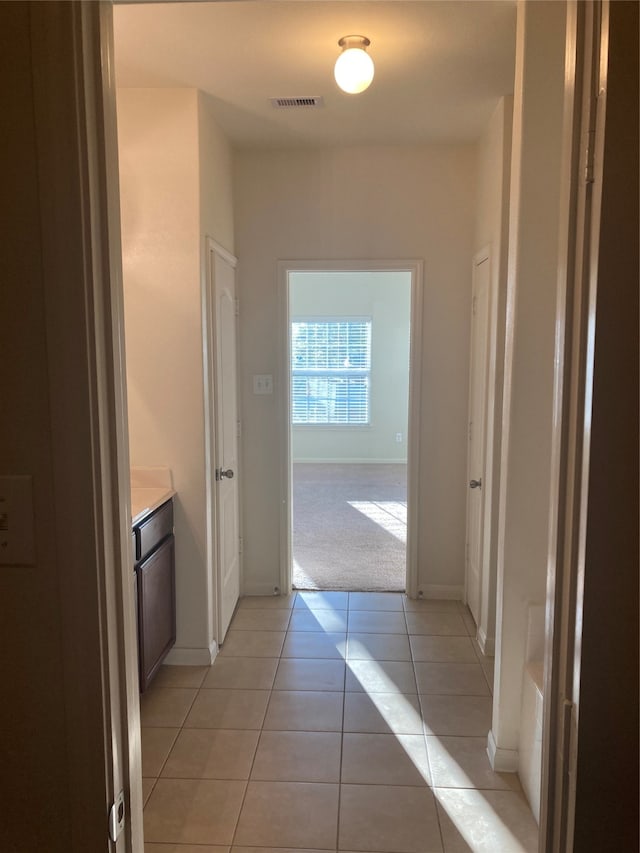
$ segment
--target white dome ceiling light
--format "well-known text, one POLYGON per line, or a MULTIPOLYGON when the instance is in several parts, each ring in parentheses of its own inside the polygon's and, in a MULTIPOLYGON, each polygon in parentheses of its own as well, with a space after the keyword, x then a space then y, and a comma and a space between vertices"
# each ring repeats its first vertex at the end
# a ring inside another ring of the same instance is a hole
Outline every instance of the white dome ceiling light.
POLYGON ((340 38, 338 45, 343 49, 335 64, 334 73, 337 84, 345 92, 351 94, 357 94, 366 90, 371 83, 374 75, 374 64, 366 49, 370 44, 370 40, 366 37, 358 35, 351 35, 340 38))

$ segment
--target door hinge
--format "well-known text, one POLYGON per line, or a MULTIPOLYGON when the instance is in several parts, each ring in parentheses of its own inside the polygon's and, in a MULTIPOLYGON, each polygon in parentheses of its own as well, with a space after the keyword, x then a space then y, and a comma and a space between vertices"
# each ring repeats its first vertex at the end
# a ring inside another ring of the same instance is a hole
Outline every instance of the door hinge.
POLYGON ((108 823, 109 835, 110 840, 115 843, 118 839, 125 825, 125 801, 124 792, 122 789, 118 795, 110 810, 108 823))
POLYGON ((239 316, 240 311, 239 300, 238 298, 235 298, 235 316, 239 316))
POLYGON ((243 551, 243 538, 241 537, 239 537, 239 554, 242 555, 243 551))
POLYGON ((472 302, 472 315, 475 316, 476 314, 476 309, 477 297, 473 295, 472 302))
POLYGON ((237 437, 239 438, 241 435, 241 422, 239 419, 237 422, 237 437))

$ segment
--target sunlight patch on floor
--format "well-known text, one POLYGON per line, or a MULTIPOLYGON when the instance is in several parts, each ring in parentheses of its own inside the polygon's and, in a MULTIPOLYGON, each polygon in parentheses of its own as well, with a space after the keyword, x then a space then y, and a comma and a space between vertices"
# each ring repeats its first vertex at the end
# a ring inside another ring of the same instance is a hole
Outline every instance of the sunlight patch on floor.
MULTIPOLYGON (((394 720, 381 699, 388 693, 392 693, 397 697, 405 715, 416 728, 423 728, 422 715, 399 690, 393 679, 385 670, 383 661, 377 661, 367 657, 368 667, 376 670, 376 692, 367 688, 357 673, 357 664, 362 663, 362 659, 345 661, 350 672, 358 681, 363 691, 368 697, 411 762, 433 792, 448 818, 472 851, 489 851, 499 837, 499 850, 508 850, 512 853, 524 853, 527 849, 512 832, 481 791, 476 789, 473 782, 451 755, 450 761, 455 763, 466 785, 453 788, 436 788, 433 781, 417 763, 400 734, 394 730, 394 720), (470 821, 470 811, 474 817, 470 821)), ((334 645, 342 658, 347 659, 346 642, 341 639, 335 641, 334 645)), ((324 608, 338 613, 330 602, 326 600, 324 608)), ((439 745, 445 750, 442 741, 438 738, 439 745)))
POLYGON ((406 545, 407 514, 407 507, 406 502, 398 502, 390 501, 386 502, 366 501, 348 501, 349 505, 364 515, 387 532, 406 545))
POLYGON ((293 563, 292 574, 295 579, 295 587, 301 589, 314 589, 317 585, 315 578, 312 574, 307 573, 302 565, 294 556, 292 562, 293 563))
MULTIPOLYGON (((470 851, 491 853, 496 837, 499 837, 500 850, 508 850, 512 853, 526 853, 526 849, 501 818, 480 790, 476 789, 472 781, 462 770, 459 764, 455 762, 469 787, 443 788, 436 788, 433 781, 427 778, 400 737, 393 730, 393 725, 384 706, 380 701, 380 695, 367 690, 362 681, 358 679, 362 687, 384 720, 409 759, 430 787, 439 803, 458 832, 469 846, 470 851), (469 820, 469 811, 474 811, 473 821, 469 820)), ((398 694, 405 705, 404 711, 416 722, 422 725, 422 717, 402 694, 398 694)), ((380 662, 369 661, 377 667, 380 680, 392 691, 395 686, 393 680, 388 676, 380 662)), ((351 662, 347 661, 347 666, 357 679, 351 662)), ((442 747, 442 742, 438 737, 438 741, 442 747)))

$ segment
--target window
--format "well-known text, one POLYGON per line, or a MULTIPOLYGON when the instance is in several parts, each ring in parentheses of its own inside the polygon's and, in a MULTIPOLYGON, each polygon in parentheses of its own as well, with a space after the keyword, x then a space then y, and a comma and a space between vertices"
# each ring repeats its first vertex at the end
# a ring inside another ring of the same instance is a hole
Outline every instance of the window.
POLYGON ((333 319, 329 320, 293 320, 291 329, 292 387, 292 424, 328 424, 361 425, 369 424, 370 414, 369 392, 371 356, 371 319, 333 319))

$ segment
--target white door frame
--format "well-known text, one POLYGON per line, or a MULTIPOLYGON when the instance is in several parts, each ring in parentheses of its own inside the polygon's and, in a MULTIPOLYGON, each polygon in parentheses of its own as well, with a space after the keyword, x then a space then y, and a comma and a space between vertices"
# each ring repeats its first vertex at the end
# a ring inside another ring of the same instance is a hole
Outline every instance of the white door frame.
MULTIPOLYGON (((218 255, 233 268, 237 268, 237 258, 208 235, 205 239, 205 273, 203 277, 202 298, 203 371, 204 383, 205 459, 206 522, 206 555, 208 602, 208 637, 214 637, 218 647, 224 639, 221 635, 220 571, 217 543, 218 536, 216 527, 217 499, 215 472, 217 455, 216 400, 216 352, 215 279, 213 269, 213 255, 218 255)), ((240 552, 240 588, 242 588, 242 556, 240 552)), ((239 507, 241 505, 240 482, 238 482, 239 507)), ((237 358, 238 337, 236 333, 236 354, 237 358)), ((238 393, 238 406, 240 398, 238 393)))
MULTIPOLYGON (((108 566, 105 581, 112 588, 117 612, 109 615, 112 634, 116 632, 114 623, 119 623, 117 645, 111 640, 112 652, 107 661, 111 685, 113 716, 119 723, 119 742, 115 743, 117 756, 122 762, 117 774, 125 796, 125 828, 115 845, 117 851, 140 851, 144 845, 142 812, 143 805, 138 656, 138 632, 134 586, 132 582, 130 465, 124 310, 115 73, 114 63, 113 12, 111 3, 100 1, 97 23, 92 27, 85 21, 85 33, 91 33, 96 54, 94 72, 99 78, 101 100, 85 88, 88 122, 97 121, 90 135, 93 146, 97 146, 104 136, 104 161, 93 162, 94 184, 89 190, 93 207, 105 217, 107 229, 102 250, 106 274, 101 284, 102 297, 107 308, 106 347, 104 353, 96 342, 97 355, 103 363, 97 382, 99 391, 109 401, 104 416, 111 439, 110 449, 112 477, 111 489, 103 496, 114 505, 112 530, 116 544, 116 564, 108 566), (104 185, 100 180, 104 168, 104 185), (98 118, 90 111, 96 109, 98 118)), ((103 431, 97 438, 102 455, 106 453, 106 436, 103 431)), ((119 793, 116 785, 113 796, 119 793)))
MULTIPOLYGON (((489 404, 492 396, 490 385, 489 365, 493 359, 491 349, 496 343, 495 338, 491 335, 492 311, 497 299, 496 289, 491 267, 492 261, 490 247, 486 246, 474 256, 472 264, 472 300, 476 298, 474 290, 476 270, 483 262, 489 265, 487 300, 488 298, 486 337, 486 353, 484 398, 482 404, 482 435, 483 439, 480 494, 481 504, 479 524, 480 554, 478 616, 478 638, 483 637, 482 649, 484 654, 493 654, 493 648, 487 648, 487 639, 486 624, 487 620, 485 586, 489 581, 490 565, 486 562, 484 544, 486 527, 485 518, 487 511, 491 512, 491 500, 490 481, 488 492, 486 471, 487 459, 487 447, 494 438, 487 433, 487 417, 489 404)), ((469 524, 471 492, 468 481, 478 473, 471 470, 471 443, 468 436, 466 527, 464 601, 468 604, 469 550, 469 524)), ((470 384, 469 389, 468 416, 471 417, 472 390, 471 381, 473 374, 472 358, 474 354, 470 346, 469 371, 470 384)), ((473 343, 474 315, 472 310, 470 329, 470 343, 473 343)), ((469 430, 471 426, 468 420, 469 430)))
POLYGON ((418 540, 419 520, 420 418, 423 296, 423 261, 415 260, 284 260, 278 262, 279 308, 280 326, 278 342, 279 350, 279 373, 280 377, 278 401, 279 427, 281 437, 280 532, 280 592, 290 593, 292 586, 292 549, 291 524, 292 512, 290 397, 290 326, 289 303, 289 274, 294 272, 377 271, 405 271, 411 274, 411 289, 408 422, 407 495, 406 591, 409 597, 416 598, 418 593, 418 540))
POLYGON ((547 588, 543 738, 542 749, 542 790, 550 793, 541 800, 540 849, 554 853, 572 851, 578 769, 578 736, 583 606, 591 449, 591 428, 594 367, 597 357, 594 347, 603 174, 609 38, 609 3, 569 1, 566 53, 566 86, 561 194, 562 210, 554 385, 551 501, 547 588))
POLYGON ((50 791, 69 816, 69 853, 88 850, 115 853, 141 853, 143 844, 139 694, 131 532, 131 515, 117 142, 113 54, 112 5, 108 3, 29 4, 33 100, 24 107, 33 110, 43 257, 42 297, 46 312, 47 376, 51 422, 52 538, 57 544, 60 625, 59 650, 62 662, 68 785, 64 794, 50 791), (108 810, 120 791, 124 792, 125 824, 116 842, 108 840, 108 810))

